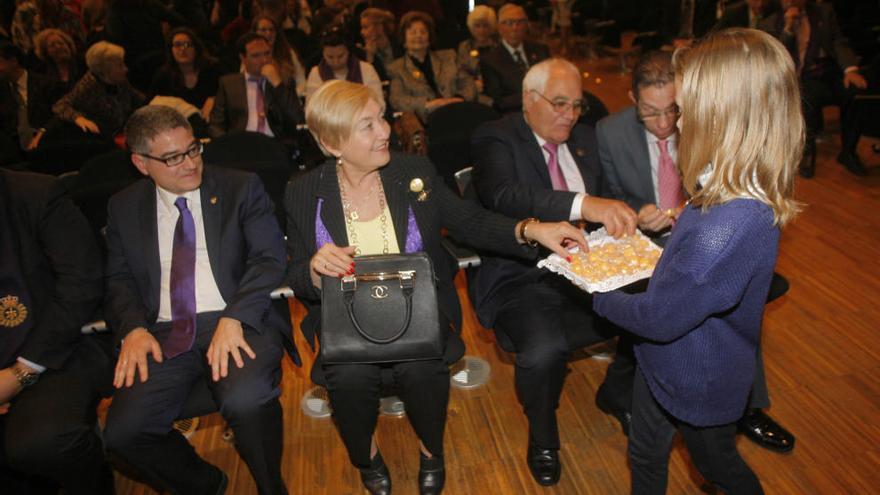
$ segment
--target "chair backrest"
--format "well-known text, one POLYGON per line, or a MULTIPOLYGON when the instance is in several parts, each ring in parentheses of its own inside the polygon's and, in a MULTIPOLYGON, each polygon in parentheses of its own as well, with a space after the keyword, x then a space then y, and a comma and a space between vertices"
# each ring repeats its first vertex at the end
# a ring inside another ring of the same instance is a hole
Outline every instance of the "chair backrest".
POLYGON ((39 146, 29 154, 28 159, 32 171, 54 175, 59 175, 65 172, 78 170, 90 159, 108 151, 115 149, 115 144, 109 138, 83 132, 73 124, 63 123, 49 129, 40 141, 39 146))
POLYGON ((595 127, 597 122, 609 114, 608 110, 604 103, 597 97, 588 91, 583 91, 583 97, 588 106, 587 111, 581 114, 578 120, 580 122, 595 127))
POLYGON ((70 196, 88 220, 100 245, 104 245, 100 231, 107 223, 107 203, 112 195, 138 180, 141 176, 130 160, 130 153, 123 150, 115 149, 93 157, 85 162, 77 174, 66 174, 61 177, 66 182, 70 196))
POLYGON ((470 141, 473 131, 482 123, 500 118, 500 114, 490 107, 474 102, 462 102, 444 106, 435 110, 429 115, 426 127, 428 144, 428 155, 441 175, 450 187, 456 187, 454 173, 472 163, 470 151, 470 141))
POLYGON ((454 177, 460 194, 463 198, 467 190, 470 185, 473 170, 473 166, 469 166, 455 172, 454 177))
POLYGON ((284 188, 294 169, 288 156, 287 150, 281 142, 260 133, 244 131, 240 131, 223 135, 209 142, 205 149, 204 160, 206 164, 247 171, 255 173, 261 178, 267 193, 275 206, 275 212, 282 230, 285 228, 285 221, 283 204, 284 188))

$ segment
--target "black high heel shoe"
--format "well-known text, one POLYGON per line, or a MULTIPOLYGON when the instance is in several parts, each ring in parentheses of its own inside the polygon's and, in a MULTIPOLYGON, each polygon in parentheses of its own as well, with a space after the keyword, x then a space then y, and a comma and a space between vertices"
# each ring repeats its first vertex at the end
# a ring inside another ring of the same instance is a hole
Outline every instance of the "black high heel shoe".
POLYGON ((370 468, 359 469, 362 482, 365 488, 373 495, 390 495, 392 486, 390 474, 379 451, 371 461, 370 468))
POLYGON ((439 495, 443 490, 445 483, 445 464, 443 456, 435 455, 429 458, 420 453, 420 466, 418 478, 420 495, 439 495))

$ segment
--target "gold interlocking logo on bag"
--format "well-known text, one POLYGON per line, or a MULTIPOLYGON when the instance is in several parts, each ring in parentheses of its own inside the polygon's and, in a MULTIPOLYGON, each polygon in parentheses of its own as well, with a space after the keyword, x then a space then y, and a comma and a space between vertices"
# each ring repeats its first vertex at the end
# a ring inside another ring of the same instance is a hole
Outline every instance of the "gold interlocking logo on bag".
POLYGON ((18 296, 8 295, 0 299, 0 326, 11 328, 19 325, 24 322, 28 315, 28 311, 26 306, 19 302, 18 296))

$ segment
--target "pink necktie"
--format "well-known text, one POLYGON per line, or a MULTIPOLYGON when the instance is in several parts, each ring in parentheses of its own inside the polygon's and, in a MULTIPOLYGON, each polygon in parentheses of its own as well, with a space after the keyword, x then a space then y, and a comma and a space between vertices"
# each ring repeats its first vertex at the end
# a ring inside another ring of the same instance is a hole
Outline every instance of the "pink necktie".
POLYGON ((569 190, 564 176, 558 163, 557 157, 558 145, 548 142, 543 145, 543 147, 549 154, 549 158, 547 162, 548 171, 551 179, 552 185, 554 190, 567 191, 569 190))
POLYGON ((684 197, 681 186, 681 180, 674 162, 668 151, 668 140, 661 140, 657 142, 660 153, 658 171, 658 187, 660 196, 659 201, 660 209, 667 210, 665 209, 676 208, 684 201, 684 197))

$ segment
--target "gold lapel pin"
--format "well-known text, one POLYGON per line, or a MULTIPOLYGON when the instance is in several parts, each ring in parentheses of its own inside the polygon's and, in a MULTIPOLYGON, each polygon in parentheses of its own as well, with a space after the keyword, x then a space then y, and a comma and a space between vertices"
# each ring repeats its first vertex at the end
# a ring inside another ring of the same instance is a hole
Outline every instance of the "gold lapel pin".
POLYGON ((577 148, 575 152, 577 156, 582 157, 585 155, 585 151, 581 148, 577 148))
POLYGON ((215 196, 211 196, 209 202, 213 205, 217 204, 218 198, 215 196))

